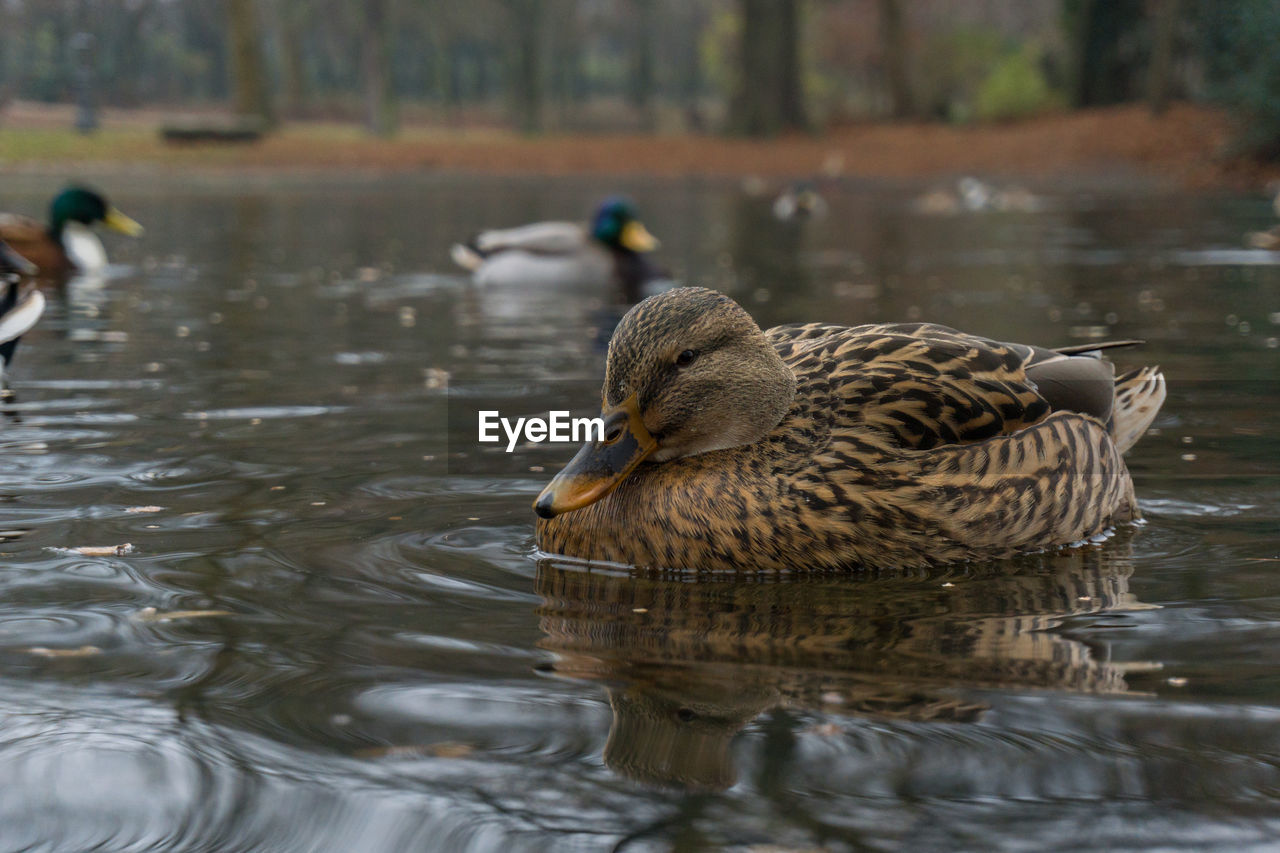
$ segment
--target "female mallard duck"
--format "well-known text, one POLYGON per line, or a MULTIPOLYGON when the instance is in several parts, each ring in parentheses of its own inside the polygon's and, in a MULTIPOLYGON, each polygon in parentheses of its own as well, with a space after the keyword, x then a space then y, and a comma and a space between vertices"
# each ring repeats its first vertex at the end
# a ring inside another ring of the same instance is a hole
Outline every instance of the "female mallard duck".
POLYGON ((106 266, 106 254, 101 242, 89 227, 100 220, 108 227, 131 236, 142 234, 142 226, 113 207, 98 193, 81 187, 70 187, 55 197, 51 203, 49 224, 45 225, 31 218, 14 214, 0 214, 0 238, 37 267, 40 276, 48 278, 65 276, 75 272, 94 272, 106 266))
POLYGON ((8 367, 12 360, 20 337, 34 325, 41 315, 45 306, 45 298, 33 284, 25 285, 21 277, 35 275, 36 267, 0 241, 0 382, 3 382, 8 367))
POLYGON ((569 222, 542 222, 509 229, 484 231, 467 244, 454 244, 451 254, 457 264, 473 272, 476 282, 483 285, 512 286, 595 285, 613 282, 620 286, 623 299, 629 303, 639 302, 646 286, 668 277, 644 255, 657 247, 658 242, 638 219, 632 205, 624 199, 610 198, 601 205, 588 228, 569 222))
POLYGON ((1162 404, 1166 385, 1157 368, 1142 368, 1115 378, 1111 364, 1081 353, 1107 345, 1050 350, 986 339, 922 323, 849 327, 820 324, 781 326, 764 332, 731 298, 704 288, 680 288, 646 299, 624 316, 609 347, 603 397, 604 438, 585 446, 536 498, 537 542, 541 550, 594 561, 683 569, 907 567, 1005 556, 1078 542, 1139 515, 1122 453, 1141 436, 1162 404))

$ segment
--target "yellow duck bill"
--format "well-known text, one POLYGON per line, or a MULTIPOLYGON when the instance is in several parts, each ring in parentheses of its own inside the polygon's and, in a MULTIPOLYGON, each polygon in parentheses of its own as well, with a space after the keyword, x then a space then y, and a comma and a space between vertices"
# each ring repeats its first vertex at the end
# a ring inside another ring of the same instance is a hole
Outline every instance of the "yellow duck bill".
POLYGON ((568 464, 544 489, 534 503, 534 511, 541 517, 547 519, 585 507, 603 498, 621 483, 637 466, 657 448, 657 442, 643 424, 636 395, 632 396, 620 405, 601 414, 604 425, 604 434, 601 440, 585 444, 568 464))
POLYGON ((141 235, 144 230, 143 226, 114 207, 110 207, 103 219, 104 225, 113 230, 135 237, 141 235))
POLYGON ((660 245, 658 239, 651 234, 642 223, 636 220, 632 220, 623 227, 619 240, 621 245, 634 252, 649 252, 655 250, 660 245))

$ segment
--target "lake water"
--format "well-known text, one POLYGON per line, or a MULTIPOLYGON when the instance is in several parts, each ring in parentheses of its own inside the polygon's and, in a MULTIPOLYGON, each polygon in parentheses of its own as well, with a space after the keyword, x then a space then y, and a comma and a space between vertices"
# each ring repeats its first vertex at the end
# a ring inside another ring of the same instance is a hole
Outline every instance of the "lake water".
MULTIPOLYGON (((1169 192, 1129 180, 1039 186, 1043 211, 925 217, 907 203, 923 187, 847 181, 826 187, 828 217, 787 226, 732 182, 462 178, 236 179, 117 176, 99 183, 149 230, 141 241, 107 238, 115 274, 52 291, 44 322, 19 347, 0 435, 0 850, 878 850, 1277 849, 1280 825, 1280 256, 1240 250, 1242 231, 1271 225, 1263 197, 1169 192), (478 290, 450 267, 448 245, 481 227, 586 215, 604 194, 631 193, 679 278, 732 293, 764 324, 929 319, 999 338, 1061 346, 1100 337, 1146 339, 1118 362, 1162 364, 1171 388, 1155 430, 1128 457, 1149 522, 1094 549, 1003 564, 907 573, 659 577, 580 569, 535 558, 531 501, 573 447, 481 448, 459 401, 482 398, 517 416, 565 407, 588 413, 597 396, 611 309, 608 291, 478 290), (122 553, 79 552, 130 543, 122 553)), ((8 185, 2 208, 39 212, 59 182, 22 178, 8 185)))

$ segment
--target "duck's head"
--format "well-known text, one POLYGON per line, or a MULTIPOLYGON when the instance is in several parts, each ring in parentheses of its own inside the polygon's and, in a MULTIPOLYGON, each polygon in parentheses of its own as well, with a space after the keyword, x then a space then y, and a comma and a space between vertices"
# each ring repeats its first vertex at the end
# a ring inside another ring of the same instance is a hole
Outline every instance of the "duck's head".
POLYGON ((99 193, 86 188, 73 186, 64 190, 52 200, 50 212, 50 223, 53 231, 59 234, 67 222, 77 222, 87 226, 100 221, 109 228, 131 236, 139 236, 143 230, 141 225, 112 206, 99 193))
POLYGON ((606 200, 598 209, 591 223, 591 231, 592 237, 609 248, 635 252, 647 252, 656 249, 659 245, 658 241, 639 220, 633 206, 625 199, 615 197, 606 200))
POLYGON ((643 462, 654 463, 754 443, 775 427, 789 410, 795 391, 795 377, 750 315, 728 296, 703 288, 677 288, 646 299, 625 314, 610 342, 602 403, 603 439, 586 444, 568 465, 546 487, 535 502, 535 511, 545 519, 586 506, 606 496, 643 462))

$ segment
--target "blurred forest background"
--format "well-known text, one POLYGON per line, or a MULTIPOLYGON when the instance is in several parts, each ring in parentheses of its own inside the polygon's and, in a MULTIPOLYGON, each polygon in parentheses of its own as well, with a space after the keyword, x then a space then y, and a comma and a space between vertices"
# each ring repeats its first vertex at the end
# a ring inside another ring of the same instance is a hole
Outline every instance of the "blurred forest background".
POLYGON ((999 122, 1118 103, 1145 103, 1157 115, 1174 99, 1223 105, 1236 122, 1238 152, 1272 160, 1280 155, 1280 5, 1274 0, 616 0, 0 0, 0 111, 22 104, 81 103, 81 107, 158 108, 176 116, 233 115, 266 131, 292 121, 335 121, 363 125, 372 135, 391 136, 407 125, 507 128, 529 134, 623 132, 768 136, 792 130, 817 133, 851 123, 894 119, 963 124, 999 122))

